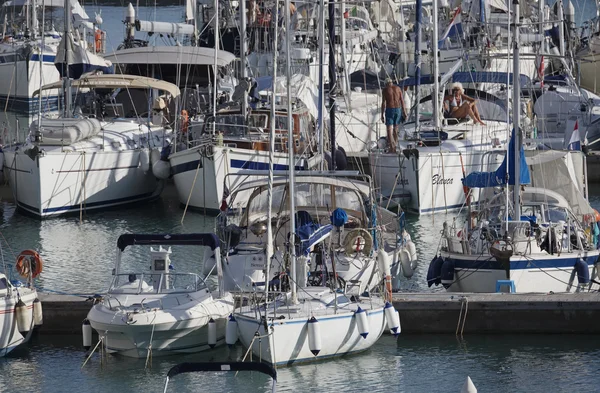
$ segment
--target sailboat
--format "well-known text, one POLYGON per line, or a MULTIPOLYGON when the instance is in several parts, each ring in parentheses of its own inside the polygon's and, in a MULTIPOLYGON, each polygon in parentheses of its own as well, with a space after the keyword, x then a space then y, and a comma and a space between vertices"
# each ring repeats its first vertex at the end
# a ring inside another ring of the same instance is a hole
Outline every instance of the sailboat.
MULTIPOLYGON (((487 197, 480 202, 480 209, 474 221, 469 219, 465 228, 457 228, 444 224, 441 249, 430 265, 427 278, 429 285, 441 284, 449 291, 474 292, 562 292, 590 290, 600 267, 598 260, 600 252, 596 247, 597 241, 586 234, 586 228, 595 223, 594 212, 580 190, 571 188, 577 181, 569 177, 573 170, 556 170, 542 159, 531 169, 525 158, 519 116, 514 116, 514 127, 507 152, 501 165, 496 171, 470 173, 462 183, 467 187, 475 187, 490 190, 487 197), (532 173, 537 174, 539 180, 534 184, 532 173)), ((513 8, 515 21, 514 26, 515 66, 518 70, 519 45, 519 3, 514 3, 513 8)), ((520 103, 520 80, 515 79, 513 94, 513 113, 517 113, 520 103)))
MULTIPOLYGON (((294 152, 290 145, 289 154, 290 169, 286 179, 275 179, 273 171, 273 162, 270 163, 269 180, 266 189, 259 187, 253 192, 247 212, 245 226, 250 224, 250 216, 258 211, 252 206, 266 197, 267 216, 259 222, 253 216, 250 229, 255 236, 262 237, 266 228, 267 238, 266 247, 244 248, 241 242, 236 248, 240 254, 246 254, 245 259, 255 261, 265 267, 264 296, 253 302, 235 312, 228 322, 228 329, 262 361, 275 365, 287 365, 354 353, 368 349, 378 340, 387 325, 394 334, 399 334, 400 325, 399 316, 391 304, 391 286, 386 293, 386 300, 372 293, 367 294, 360 292, 350 295, 339 281, 336 268, 344 252, 354 254, 357 265, 368 266, 374 245, 377 249, 377 237, 372 237, 364 227, 375 215, 370 204, 362 205, 361 190, 364 185, 358 182, 341 178, 335 172, 307 175, 293 170, 294 152), (354 229, 344 236, 352 236, 345 251, 340 249, 341 234, 347 229, 354 229), (276 272, 276 280, 270 280, 272 263, 276 272), (278 249, 285 250, 279 254, 272 251, 278 249), (271 228, 274 222, 276 227, 274 234, 271 228), (272 216, 272 208, 279 210, 272 216)), ((377 252, 382 271, 390 281, 389 255, 381 247, 377 252)), ((291 118, 288 116, 288 135, 291 143, 292 128, 291 118)), ((226 338, 228 342, 235 341, 233 337, 226 338)), ((289 29, 287 37, 289 57, 289 29)), ((330 3, 330 14, 335 5, 330 3)), ((285 19, 289 26, 289 13, 285 19)), ((285 9, 290 9, 288 0, 285 9)), ((234 267, 230 260, 229 269, 234 267)), ((290 76, 288 63, 288 81, 290 76)))

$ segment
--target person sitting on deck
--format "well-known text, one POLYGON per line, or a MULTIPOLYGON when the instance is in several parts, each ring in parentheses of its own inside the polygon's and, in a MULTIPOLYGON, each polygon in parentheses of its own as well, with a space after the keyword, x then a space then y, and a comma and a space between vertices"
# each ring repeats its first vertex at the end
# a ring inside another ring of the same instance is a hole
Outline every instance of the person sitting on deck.
POLYGON ((451 88, 452 94, 444 97, 444 118, 455 118, 459 120, 469 117, 477 124, 486 125, 481 119, 476 105, 477 101, 473 98, 466 95, 463 92, 462 84, 458 83, 453 83, 452 90, 451 88))

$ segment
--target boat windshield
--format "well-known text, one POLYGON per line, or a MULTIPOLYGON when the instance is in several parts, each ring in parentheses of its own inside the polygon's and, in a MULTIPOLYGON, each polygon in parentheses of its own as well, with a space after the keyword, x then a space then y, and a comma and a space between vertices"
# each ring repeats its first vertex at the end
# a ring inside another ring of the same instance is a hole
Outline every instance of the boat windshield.
MULTIPOLYGON (((331 211, 337 208, 341 208, 345 210, 348 215, 362 220, 366 219, 366 215, 361 196, 357 191, 343 187, 330 186, 325 184, 309 183, 298 183, 294 191, 296 209, 307 211, 312 214, 314 219, 321 221, 318 216, 320 215, 328 220, 331 211), (334 198, 331 197, 333 192, 334 198)), ((266 186, 264 190, 251 199, 248 203, 246 211, 247 217, 250 222, 261 220, 266 218, 268 196, 266 186)), ((272 203, 273 215, 287 211, 287 185, 280 185, 273 188, 273 205, 272 203)), ((244 220, 241 222, 248 222, 244 220)))
POLYGON ((145 273, 131 273, 119 274, 115 276, 108 292, 110 294, 148 294, 185 293, 197 292, 202 289, 206 288, 206 284, 197 274, 191 273, 153 273, 147 272, 145 273))

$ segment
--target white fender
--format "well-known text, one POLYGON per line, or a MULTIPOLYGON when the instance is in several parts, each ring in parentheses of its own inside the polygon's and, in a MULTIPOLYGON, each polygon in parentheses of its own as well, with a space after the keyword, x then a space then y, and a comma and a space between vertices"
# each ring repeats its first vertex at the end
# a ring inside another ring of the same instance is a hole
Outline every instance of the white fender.
POLYGON ((369 327, 367 315, 367 312, 364 310, 359 306, 357 310, 354 315, 355 315, 357 323, 358 331, 361 336, 366 339, 367 336, 369 332, 369 327))
POLYGON ((407 247, 403 247, 399 252, 400 261, 402 266, 403 275, 407 278, 411 278, 413 276, 414 272, 411 266, 411 256, 409 251, 407 247))
POLYGON ((475 386, 469 376, 467 376, 467 379, 463 385, 461 390, 460 393, 477 393, 477 390, 475 386))
POLYGON ((417 266, 418 259, 417 256, 417 252, 415 244, 411 241, 407 243, 407 248, 410 254, 411 260, 411 267, 413 271, 416 270, 417 266))
POLYGON ((378 266, 383 276, 390 276, 391 274, 391 269, 390 258, 388 254, 382 249, 378 250, 377 259, 378 266))
POLYGON ((89 350, 91 348, 92 342, 92 328, 90 323, 88 319, 87 318, 83 320, 82 327, 83 345, 85 350, 89 350))
POLYGON ((150 151, 149 155, 150 159, 150 165, 153 166, 156 162, 160 161, 161 155, 159 149, 155 148, 152 148, 150 151))
POLYGON ((208 344, 210 348, 214 348, 216 346, 217 340, 216 323, 212 317, 209 321, 207 326, 208 330, 208 344))
POLYGON ((384 311, 388 327, 393 335, 396 336, 400 333, 399 316, 393 306, 390 302, 386 302, 384 309, 384 311))
POLYGON ((235 345, 238 340, 238 325, 236 320, 232 313, 228 319, 226 325, 226 344, 230 346, 231 346, 235 345))
POLYGON ((147 173, 150 169, 150 152, 147 150, 149 149, 141 148, 139 158, 140 166, 144 173, 147 173))
POLYGON ((308 334, 309 348, 311 352, 314 356, 318 355, 321 349, 321 339, 320 328, 318 320, 313 316, 307 321, 308 327, 308 334))
POLYGON ((43 315, 42 304, 38 297, 36 298, 33 303, 33 312, 34 326, 38 327, 42 325, 43 323, 43 315))
POLYGON ((27 306, 20 298, 15 307, 15 312, 17 323, 18 330, 22 333, 28 332, 32 327, 33 317, 32 312, 27 310, 27 306))
POLYGON ((169 161, 158 160, 157 162, 153 164, 152 169, 152 171, 155 177, 161 180, 165 180, 165 179, 169 178, 171 169, 169 161))

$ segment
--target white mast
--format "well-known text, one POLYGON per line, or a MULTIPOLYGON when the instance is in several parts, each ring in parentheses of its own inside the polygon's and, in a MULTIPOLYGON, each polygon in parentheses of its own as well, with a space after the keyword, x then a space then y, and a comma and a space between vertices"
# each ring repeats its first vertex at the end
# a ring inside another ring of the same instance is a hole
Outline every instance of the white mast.
POLYGON ((297 302, 296 266, 295 243, 295 200, 294 195, 295 189, 295 182, 294 178, 295 172, 293 126, 292 108, 290 84, 291 82, 291 70, 290 43, 291 39, 290 28, 290 0, 285 0, 285 7, 284 7, 286 27, 286 54, 287 100, 287 117, 288 139, 289 169, 289 202, 290 246, 291 294, 293 303, 297 302))
POLYGON ((64 117, 69 118, 71 117, 71 102, 72 98, 71 91, 71 84, 69 72, 69 58, 70 56, 69 51, 69 47, 72 41, 70 36, 71 26, 70 0, 65 0, 65 21, 64 26, 65 26, 63 39, 64 45, 64 68, 65 106, 64 111, 65 109, 64 117))
POLYGON ((520 13, 519 0, 513 0, 513 12, 514 16, 513 29, 514 29, 513 36, 514 44, 513 51, 514 55, 513 60, 513 109, 512 107, 514 142, 514 171, 515 175, 513 192, 514 212, 514 219, 519 220, 521 216, 520 209, 520 180, 520 152, 521 144, 520 121, 520 82, 519 53, 519 43, 520 13))
POLYGON ((212 110, 213 114, 212 135, 214 136, 216 132, 217 91, 217 67, 218 61, 219 39, 219 0, 214 0, 214 8, 215 12, 214 17, 214 28, 213 32, 214 40, 214 50, 213 79, 213 106, 212 110))
POLYGON ((273 181, 273 158, 275 147, 276 110, 276 97, 275 84, 277 76, 278 52, 277 48, 278 36, 278 32, 277 21, 279 17, 279 7, 276 7, 274 21, 274 36, 273 41, 275 45, 273 53, 272 91, 270 117, 271 117, 269 141, 269 170, 267 196, 267 243, 265 253, 266 258, 265 277, 265 301, 268 301, 269 284, 270 276, 270 265, 273 253, 273 234, 271 222, 272 216, 272 209, 273 197, 272 193, 273 181))
MULTIPOLYGON (((325 92, 324 81, 325 71, 324 67, 325 51, 325 0, 321 0, 320 5, 319 30, 319 81, 318 112, 319 145, 318 150, 320 156, 323 157, 324 143, 324 122, 325 92)), ((320 170, 324 170, 324 160, 321 159, 320 170)))
POLYGON ((433 113, 434 125, 435 131, 440 129, 439 107, 439 103, 440 87, 439 82, 440 78, 439 69, 438 26, 438 0, 433 0, 433 31, 432 33, 433 37, 432 42, 433 40, 434 59, 433 70, 432 74, 433 74, 434 85, 432 101, 433 105, 433 113))
MULTIPOLYGON (((246 57, 246 33, 247 25, 246 4, 246 0, 240 0, 240 17, 241 21, 240 32, 240 51, 241 73, 241 77, 244 82, 248 81, 247 80, 246 57)), ((242 112, 244 119, 247 114, 248 89, 244 89, 242 104, 242 112)))

